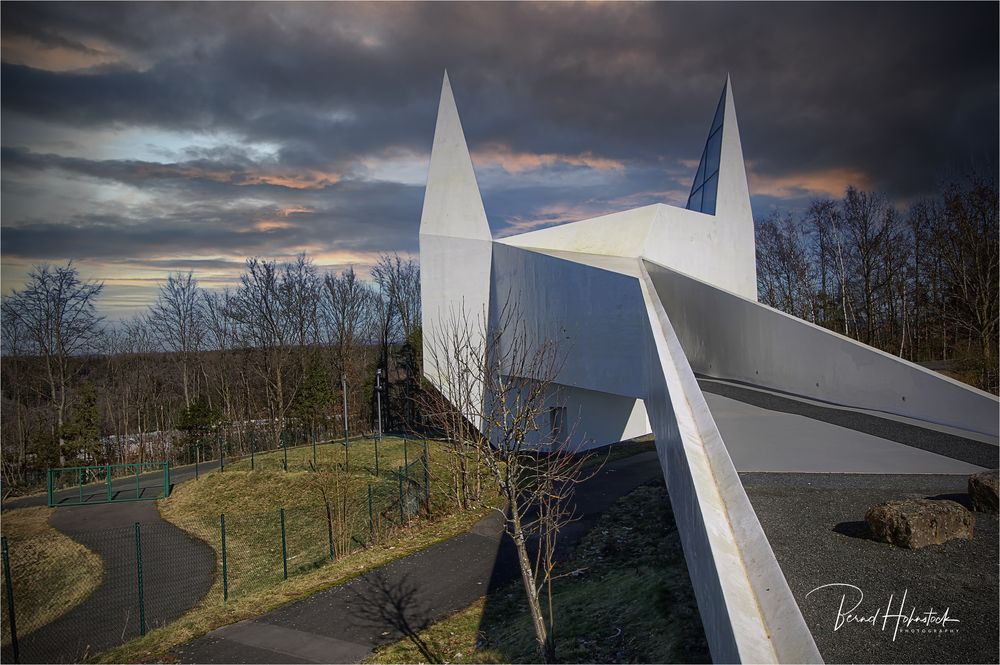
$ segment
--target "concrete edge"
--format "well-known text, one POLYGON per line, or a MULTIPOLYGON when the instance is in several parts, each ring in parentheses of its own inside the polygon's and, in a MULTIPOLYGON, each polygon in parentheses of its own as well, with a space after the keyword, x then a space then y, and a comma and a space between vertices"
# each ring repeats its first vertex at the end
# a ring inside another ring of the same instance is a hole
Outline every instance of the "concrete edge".
POLYGON ((747 496, 679 340, 667 316, 644 265, 640 264, 640 285, 651 329, 651 353, 661 360, 658 368, 651 362, 649 381, 650 401, 647 405, 659 455, 710 647, 715 662, 782 662, 821 663, 821 656, 747 496))

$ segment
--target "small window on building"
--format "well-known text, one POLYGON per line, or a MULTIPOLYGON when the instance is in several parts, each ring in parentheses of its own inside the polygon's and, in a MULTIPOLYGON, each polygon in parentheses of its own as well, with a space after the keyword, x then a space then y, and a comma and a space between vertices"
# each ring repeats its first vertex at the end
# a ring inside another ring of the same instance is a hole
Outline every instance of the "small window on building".
POLYGON ((566 412, 566 407, 551 407, 549 411, 550 415, 551 438, 553 442, 562 442, 565 434, 566 412))

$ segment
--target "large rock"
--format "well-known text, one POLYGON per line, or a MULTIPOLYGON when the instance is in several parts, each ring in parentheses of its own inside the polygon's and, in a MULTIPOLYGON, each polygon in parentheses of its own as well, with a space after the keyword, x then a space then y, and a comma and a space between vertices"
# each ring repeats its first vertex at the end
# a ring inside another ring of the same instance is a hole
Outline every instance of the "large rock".
POLYGON ((870 508, 867 512, 865 518, 873 536, 877 540, 906 548, 915 549, 934 544, 940 544, 955 538, 972 539, 975 519, 970 511, 958 503, 948 500, 910 499, 892 501, 870 508))
POLYGON ((1000 482, 1000 469, 989 470, 971 475, 968 480, 968 492, 974 510, 981 512, 998 513, 998 482, 1000 482))

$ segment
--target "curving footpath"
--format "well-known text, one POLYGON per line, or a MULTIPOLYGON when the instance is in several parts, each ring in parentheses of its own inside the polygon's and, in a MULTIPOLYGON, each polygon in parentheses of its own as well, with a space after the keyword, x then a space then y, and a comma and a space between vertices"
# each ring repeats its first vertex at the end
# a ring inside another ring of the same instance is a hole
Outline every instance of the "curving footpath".
MULTIPOLYGON (((102 582, 87 599, 57 619, 27 635, 19 635, 20 662, 79 662, 89 656, 140 636, 137 554, 135 540, 135 523, 140 524, 143 592, 145 622, 149 630, 177 618, 201 599, 213 584, 216 558, 211 547, 161 518, 153 501, 61 507, 50 519, 50 525, 102 557, 102 582)), ((45 496, 5 502, 5 509, 45 504, 45 496)), ((175 483, 193 477, 193 467, 190 473, 171 474, 175 483)), ((9 648, 3 648, 3 662, 14 662, 9 648)), ((15 576, 13 593, 17 596, 17 580, 15 576)), ((50 594, 58 594, 60 589, 49 589, 50 594)))

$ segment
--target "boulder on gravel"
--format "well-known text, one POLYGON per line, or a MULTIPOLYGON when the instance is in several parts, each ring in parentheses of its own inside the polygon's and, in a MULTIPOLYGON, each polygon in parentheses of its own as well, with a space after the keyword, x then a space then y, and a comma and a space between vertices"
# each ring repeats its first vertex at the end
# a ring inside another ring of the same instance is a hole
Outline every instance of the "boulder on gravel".
POLYGON ((978 512, 993 513, 998 513, 998 485, 1000 474, 1000 470, 996 469, 970 475, 968 482, 968 493, 974 510, 978 512))
POLYGON ((934 544, 940 544, 956 538, 972 540, 975 519, 972 513, 960 504, 950 500, 909 499, 891 501, 870 508, 864 516, 874 539, 904 548, 915 549, 934 544))

